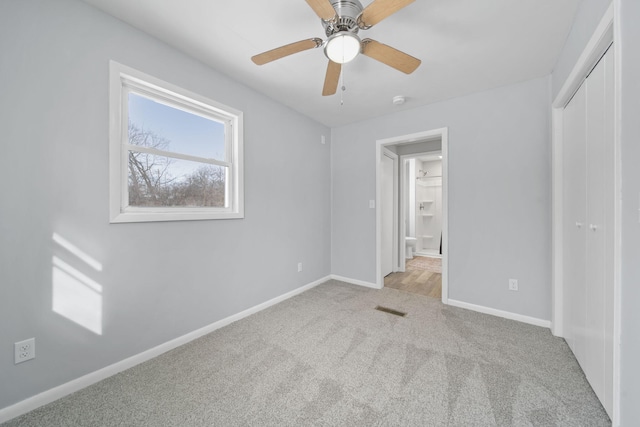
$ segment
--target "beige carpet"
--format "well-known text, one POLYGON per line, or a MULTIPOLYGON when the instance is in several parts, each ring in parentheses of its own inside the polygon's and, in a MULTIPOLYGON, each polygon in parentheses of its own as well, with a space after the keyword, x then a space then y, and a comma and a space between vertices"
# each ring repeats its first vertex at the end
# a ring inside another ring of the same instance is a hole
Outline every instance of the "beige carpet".
POLYGON ((25 426, 51 427, 58 426, 379 426, 609 426, 610 422, 565 342, 542 328, 443 305, 439 300, 389 289, 375 290, 331 280, 304 293, 7 423, 4 427, 25 426), (404 318, 373 309, 379 305, 409 313, 404 318))

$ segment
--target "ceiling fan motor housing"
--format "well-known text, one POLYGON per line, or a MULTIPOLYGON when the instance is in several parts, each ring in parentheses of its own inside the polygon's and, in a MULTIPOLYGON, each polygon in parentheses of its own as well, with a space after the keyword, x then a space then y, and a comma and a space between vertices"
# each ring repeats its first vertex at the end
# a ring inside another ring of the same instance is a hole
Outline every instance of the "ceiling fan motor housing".
POLYGON ((359 0, 332 0, 331 3, 336 12, 337 18, 336 20, 322 21, 325 31, 327 37, 341 31, 348 31, 357 34, 359 29, 358 18, 364 9, 359 0))

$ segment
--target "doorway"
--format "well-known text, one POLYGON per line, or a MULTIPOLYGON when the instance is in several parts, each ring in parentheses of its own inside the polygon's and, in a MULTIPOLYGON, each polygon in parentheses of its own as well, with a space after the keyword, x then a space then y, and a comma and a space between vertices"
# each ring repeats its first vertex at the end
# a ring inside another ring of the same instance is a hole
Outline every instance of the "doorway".
POLYGON ((448 279, 447 268, 448 264, 447 205, 447 168, 448 134, 447 127, 433 130, 381 140, 376 142, 376 249, 377 287, 382 288, 385 284, 384 278, 388 273, 388 264, 384 265, 388 256, 388 244, 384 243, 389 233, 387 228, 390 222, 384 206, 385 194, 389 194, 388 189, 389 182, 384 178, 386 167, 384 158, 390 152, 401 160, 395 174, 396 201, 393 206, 396 221, 391 223, 395 230, 392 271, 409 273, 427 280, 431 279, 432 284, 437 279, 441 284, 438 296, 427 290, 434 297, 440 296, 444 304, 448 302, 448 279), (432 266, 420 259, 414 261, 415 266, 406 264, 408 237, 407 230, 417 233, 415 254, 411 248, 411 255, 436 258, 440 269, 436 276, 428 278, 420 270, 426 266, 428 275, 435 272, 432 266), (418 187, 418 199, 414 195, 412 207, 407 206, 412 202, 404 196, 412 182, 413 192, 418 187), (408 172, 404 162, 413 159, 413 171, 408 172), (417 212, 411 221, 410 210, 417 212), (419 235, 421 242, 417 242, 419 235))

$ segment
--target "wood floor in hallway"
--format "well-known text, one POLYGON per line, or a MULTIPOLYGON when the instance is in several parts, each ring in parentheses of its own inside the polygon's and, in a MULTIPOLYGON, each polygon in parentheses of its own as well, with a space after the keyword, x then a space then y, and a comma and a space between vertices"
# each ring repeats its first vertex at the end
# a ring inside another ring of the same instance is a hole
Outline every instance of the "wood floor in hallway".
POLYGON ((440 299, 442 295, 441 259, 437 258, 421 257, 417 256, 412 259, 405 262, 405 272, 391 273, 384 278, 384 286, 387 287, 440 299))

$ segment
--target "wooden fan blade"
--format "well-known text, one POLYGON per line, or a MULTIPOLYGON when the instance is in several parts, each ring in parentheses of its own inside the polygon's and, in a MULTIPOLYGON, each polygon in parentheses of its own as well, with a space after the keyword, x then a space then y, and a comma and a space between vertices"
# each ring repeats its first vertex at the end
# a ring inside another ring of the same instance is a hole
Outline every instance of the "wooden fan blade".
POLYGON ((340 75, 341 69, 341 64, 329 61, 326 74, 325 79, 322 95, 327 96, 332 95, 336 93, 340 75))
POLYGON ((362 11, 361 21, 364 27, 369 27, 375 25, 384 19, 401 9, 415 1, 416 0, 375 0, 362 11))
POLYGON ((362 53, 389 66, 407 74, 412 73, 421 64, 421 60, 389 46, 370 39, 366 39, 362 41, 363 47, 362 53))
POLYGON ((275 60, 309 49, 316 48, 322 44, 322 39, 314 38, 296 42, 273 49, 254 56, 251 58, 254 63, 258 65, 262 65, 275 60))
POLYGON ((336 14, 334 9, 329 0, 305 0, 309 5, 320 18, 324 20, 329 20, 333 18, 336 14))

